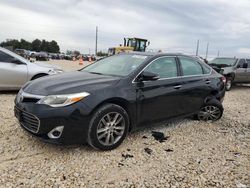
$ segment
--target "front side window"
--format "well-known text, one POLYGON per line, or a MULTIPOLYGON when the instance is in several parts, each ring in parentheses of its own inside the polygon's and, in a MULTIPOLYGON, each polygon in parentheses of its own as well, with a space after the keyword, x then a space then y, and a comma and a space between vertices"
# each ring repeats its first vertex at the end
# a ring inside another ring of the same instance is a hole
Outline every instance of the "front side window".
POLYGON ((243 66, 245 63, 245 59, 240 59, 237 67, 239 68, 243 68, 243 66))
POLYGON ((250 68, 250 59, 246 59, 246 60, 248 64, 248 68, 250 68))
POLYGON ((13 57, 1 51, 0 52, 0 62, 12 63, 11 62, 15 59, 13 57))
POLYGON ((203 70, 200 64, 196 61, 192 59, 183 57, 180 57, 179 59, 181 64, 183 75, 184 76, 198 75, 202 75, 203 74, 203 70))
POLYGON ((160 79, 162 78, 166 78, 177 77, 177 69, 176 62, 174 57, 161 57, 163 58, 159 58, 153 61, 144 71, 151 72, 159 75, 160 79))
POLYGON ((95 74, 109 75, 118 76, 126 76, 133 72, 138 67, 146 60, 148 56, 143 55, 125 54, 119 54, 121 55, 116 55, 105 58, 100 60, 95 63, 88 66, 82 69, 80 70, 82 71, 86 71, 95 74))

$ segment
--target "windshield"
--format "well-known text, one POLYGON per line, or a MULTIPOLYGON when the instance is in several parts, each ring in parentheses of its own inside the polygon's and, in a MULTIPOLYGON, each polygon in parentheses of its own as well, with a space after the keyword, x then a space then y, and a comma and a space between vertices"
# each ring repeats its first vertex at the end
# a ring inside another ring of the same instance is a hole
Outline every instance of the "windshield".
POLYGON ((209 62, 211 63, 208 64, 222 65, 229 66, 233 66, 236 62, 237 59, 231 58, 217 58, 215 59, 209 62))
POLYGON ((127 54, 121 54, 119 55, 111 56, 100 60, 95 63, 88 66, 81 70, 81 71, 85 71, 96 74, 110 75, 119 76, 124 76, 128 75, 134 71, 137 67, 143 63, 148 56, 141 55, 127 54))

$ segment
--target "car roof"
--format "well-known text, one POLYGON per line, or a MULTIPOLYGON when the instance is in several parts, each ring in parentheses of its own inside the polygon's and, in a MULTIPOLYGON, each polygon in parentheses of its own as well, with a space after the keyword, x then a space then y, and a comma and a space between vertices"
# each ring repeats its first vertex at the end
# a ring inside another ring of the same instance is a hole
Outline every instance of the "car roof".
POLYGON ((158 52, 160 53, 152 52, 137 52, 134 51, 130 52, 126 52, 125 55, 126 53, 138 55, 153 56, 184 56, 191 57, 193 56, 182 54, 184 53, 166 53, 158 52))

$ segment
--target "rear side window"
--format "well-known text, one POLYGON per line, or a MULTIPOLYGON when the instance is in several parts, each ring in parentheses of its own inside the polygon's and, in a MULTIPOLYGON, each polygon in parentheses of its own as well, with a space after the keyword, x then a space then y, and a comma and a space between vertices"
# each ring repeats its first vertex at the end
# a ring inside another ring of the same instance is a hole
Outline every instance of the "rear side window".
POLYGON ((0 62, 4 62, 11 63, 12 62, 14 58, 11 56, 1 51, 0 52, 0 62))
POLYGON ((144 71, 146 71, 158 74, 160 78, 166 78, 177 77, 177 67, 176 62, 174 57, 162 57, 153 61, 144 71))
POLYGON ((179 57, 180 62, 181 64, 183 75, 184 76, 198 75, 202 75, 203 74, 203 70, 200 64, 196 61, 192 59, 183 57, 179 57))

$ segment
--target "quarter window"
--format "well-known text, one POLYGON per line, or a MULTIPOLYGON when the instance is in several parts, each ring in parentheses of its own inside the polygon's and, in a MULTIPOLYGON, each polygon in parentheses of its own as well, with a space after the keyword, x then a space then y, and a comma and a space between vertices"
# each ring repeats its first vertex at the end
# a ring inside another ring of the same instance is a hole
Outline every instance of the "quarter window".
POLYGON ((202 65, 204 75, 205 74, 209 74, 211 72, 211 68, 207 67, 209 66, 202 65))
POLYGON ((11 63, 12 62, 14 58, 11 56, 1 51, 0 52, 0 62, 4 62, 11 63))
POLYGON ((158 59, 157 59, 152 62, 144 71, 152 72, 153 73, 158 74, 160 78, 166 78, 177 77, 177 69, 176 62, 174 57, 163 57, 158 59))
POLYGON ((195 60, 183 57, 179 57, 183 73, 183 76, 196 75, 202 75, 203 73, 203 71, 201 65, 196 61, 195 60))

